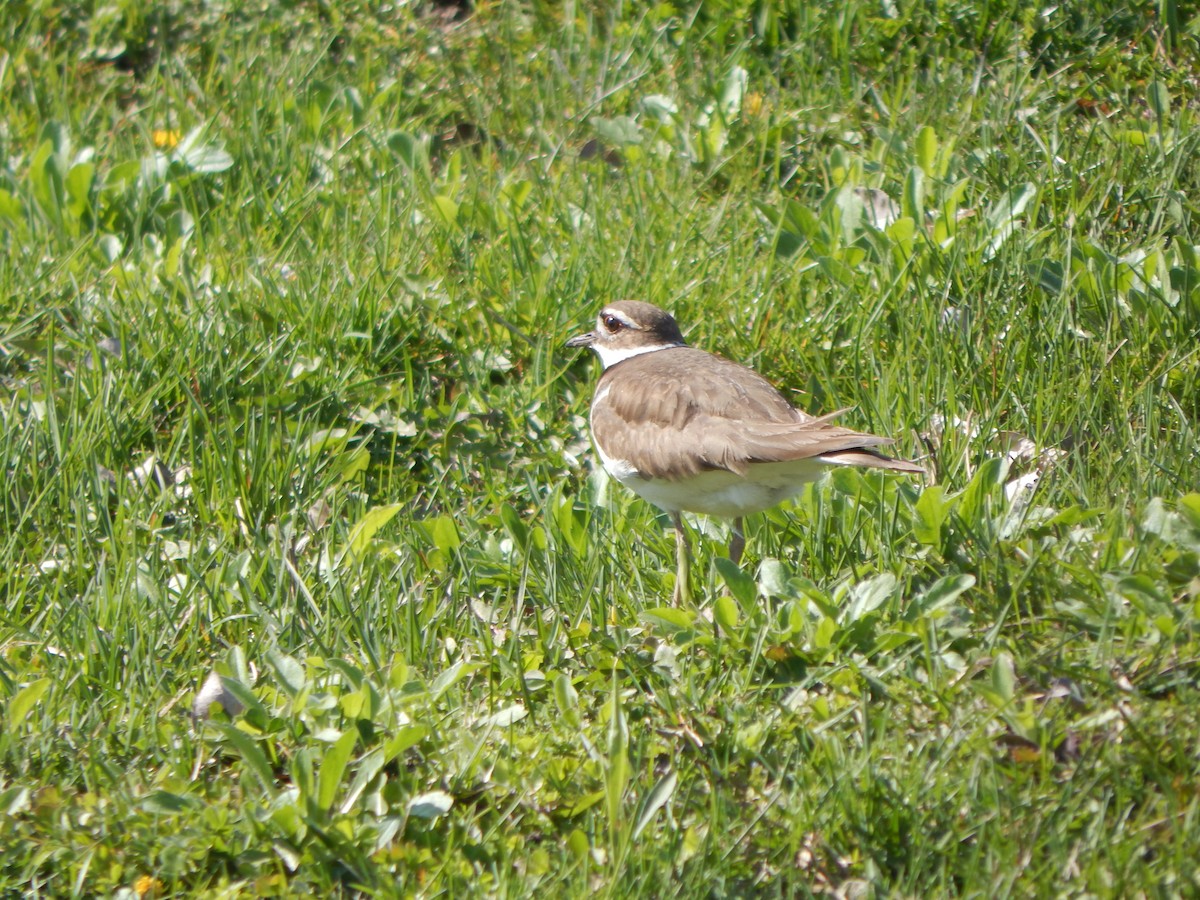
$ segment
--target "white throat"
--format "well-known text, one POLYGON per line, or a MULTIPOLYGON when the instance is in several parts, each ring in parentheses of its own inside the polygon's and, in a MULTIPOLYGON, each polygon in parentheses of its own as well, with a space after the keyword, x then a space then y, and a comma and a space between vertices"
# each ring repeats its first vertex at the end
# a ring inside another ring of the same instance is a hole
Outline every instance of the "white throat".
POLYGON ((604 370, 626 359, 647 353, 683 346, 685 345, 677 343, 664 343, 628 348, 620 348, 608 347, 598 343, 592 346, 601 360, 604 370))

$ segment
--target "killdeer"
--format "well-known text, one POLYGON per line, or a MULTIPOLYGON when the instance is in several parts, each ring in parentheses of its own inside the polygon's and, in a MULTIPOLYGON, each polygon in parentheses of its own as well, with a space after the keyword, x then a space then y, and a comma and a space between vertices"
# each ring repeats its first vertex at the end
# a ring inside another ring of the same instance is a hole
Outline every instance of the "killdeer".
POLYGON ((839 412, 815 418, 793 406, 777 389, 753 370, 686 344, 674 317, 649 303, 622 300, 602 308, 593 331, 569 339, 567 347, 592 347, 604 366, 591 406, 590 421, 593 441, 604 468, 616 480, 670 515, 676 535, 677 574, 674 601, 686 601, 689 547, 681 516, 686 511, 733 519, 729 558, 738 564, 744 548, 743 518, 793 497, 832 467, 848 465, 922 474, 918 464, 886 456, 874 450, 891 439, 854 431, 832 424, 839 412))

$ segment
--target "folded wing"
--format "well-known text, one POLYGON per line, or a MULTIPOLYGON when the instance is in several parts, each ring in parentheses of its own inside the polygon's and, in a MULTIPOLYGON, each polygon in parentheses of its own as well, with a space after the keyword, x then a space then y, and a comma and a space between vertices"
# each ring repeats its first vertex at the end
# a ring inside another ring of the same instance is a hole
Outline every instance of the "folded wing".
POLYGON ((607 393, 602 379, 592 413, 594 432, 613 436, 603 449, 607 456, 623 460, 644 477, 676 480, 716 469, 744 475, 753 463, 816 459, 834 465, 853 465, 921 473, 920 466, 878 453, 872 448, 890 443, 889 439, 840 427, 831 421, 838 413, 815 418, 792 406, 772 385, 753 371, 692 348, 680 348, 627 359, 609 371, 623 370, 623 377, 643 374, 656 390, 607 393))

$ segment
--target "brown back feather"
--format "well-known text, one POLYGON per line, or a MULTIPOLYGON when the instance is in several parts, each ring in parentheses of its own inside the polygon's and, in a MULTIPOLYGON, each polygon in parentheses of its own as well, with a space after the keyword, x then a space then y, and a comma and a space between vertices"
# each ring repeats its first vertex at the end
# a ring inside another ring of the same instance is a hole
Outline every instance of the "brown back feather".
POLYGON ((869 448, 892 442, 888 439, 832 425, 835 414, 815 418, 792 406, 768 381, 749 369, 698 349, 678 347, 632 357, 605 370, 596 392, 604 400, 591 411, 595 432, 610 435, 602 448, 607 455, 628 461, 645 477, 676 479, 692 476, 706 470, 721 469, 744 475, 751 463, 776 462, 820 457, 832 464, 846 464, 910 471, 922 471, 914 464, 881 455, 869 448), (605 393, 606 381, 619 373, 621 378, 644 379, 654 391, 605 393))

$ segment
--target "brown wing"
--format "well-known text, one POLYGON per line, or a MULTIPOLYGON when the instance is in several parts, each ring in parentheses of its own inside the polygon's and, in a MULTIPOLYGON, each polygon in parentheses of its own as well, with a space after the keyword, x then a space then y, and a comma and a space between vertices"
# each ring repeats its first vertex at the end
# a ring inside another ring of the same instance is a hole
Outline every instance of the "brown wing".
POLYGON ((627 461, 643 476, 671 479, 683 478, 716 468, 744 475, 749 464, 826 457, 830 463, 900 468, 897 462, 868 449, 891 442, 885 438, 857 432, 832 424, 833 415, 815 418, 793 407, 771 384, 751 370, 694 348, 683 347, 632 357, 608 369, 599 384, 592 419, 594 433, 604 437, 602 449, 607 456, 627 461), (606 391, 608 378, 619 373, 621 379, 645 380, 648 390, 606 391))

